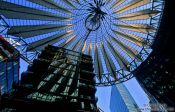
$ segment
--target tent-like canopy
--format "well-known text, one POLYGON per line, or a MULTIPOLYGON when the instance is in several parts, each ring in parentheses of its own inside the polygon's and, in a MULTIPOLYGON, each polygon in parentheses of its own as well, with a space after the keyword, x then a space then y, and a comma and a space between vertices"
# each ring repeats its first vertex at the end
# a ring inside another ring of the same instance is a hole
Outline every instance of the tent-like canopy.
POLYGON ((96 75, 97 85, 109 85, 125 81, 133 77, 132 73, 148 56, 151 52, 151 46, 154 41, 159 25, 163 8, 163 0, 0 0, 0 13, 10 27, 7 31, 8 37, 12 38, 16 38, 16 40, 25 43, 25 48, 19 48, 27 53, 29 52, 31 53, 38 52, 42 50, 48 45, 53 45, 63 47, 72 50, 84 53, 92 56, 94 64, 94 71, 96 75))

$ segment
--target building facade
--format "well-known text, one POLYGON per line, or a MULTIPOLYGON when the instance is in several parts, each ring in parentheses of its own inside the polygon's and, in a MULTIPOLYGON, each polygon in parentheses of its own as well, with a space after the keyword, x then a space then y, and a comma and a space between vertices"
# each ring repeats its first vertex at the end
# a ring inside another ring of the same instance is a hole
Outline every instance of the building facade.
POLYGON ((14 83, 18 83, 19 79, 19 52, 12 46, 1 36, 0 37, 0 91, 1 95, 5 94, 6 92, 7 94, 12 90, 12 86, 14 83))
POLYGON ((122 82, 121 84, 113 85, 111 91, 110 107, 111 112, 139 112, 139 109, 136 103, 125 86, 122 82))
MULTIPOLYGON (((174 34, 175 18, 172 14, 173 13, 175 8, 173 4, 174 2, 171 0, 166 0, 165 3, 164 11, 160 25, 159 31, 157 34, 157 38, 154 44, 152 45, 153 51, 150 55, 149 58, 138 67, 134 74, 139 83, 141 84, 143 88, 151 94, 161 105, 165 105, 166 110, 171 112, 175 112, 175 96, 174 98, 175 92, 175 65, 175 52, 174 48, 175 48, 174 34)), ((154 105, 156 105, 157 104, 152 104, 156 107, 159 107, 154 105)))
POLYGON ((59 110, 67 112, 73 112, 77 111, 82 112, 87 111, 91 112, 95 112, 97 109, 96 103, 97 99, 95 95, 96 90, 93 70, 92 57, 76 52, 61 48, 51 46, 47 46, 38 57, 38 59, 33 60, 33 64, 28 67, 28 70, 21 75, 21 85, 14 87, 16 91, 12 93, 13 100, 11 100, 7 97, 3 98, 4 103, 4 107, 8 108, 12 108, 12 107, 18 111, 28 111, 32 111, 36 110, 41 111, 59 111, 59 110), (21 106, 26 108, 24 110, 21 106))

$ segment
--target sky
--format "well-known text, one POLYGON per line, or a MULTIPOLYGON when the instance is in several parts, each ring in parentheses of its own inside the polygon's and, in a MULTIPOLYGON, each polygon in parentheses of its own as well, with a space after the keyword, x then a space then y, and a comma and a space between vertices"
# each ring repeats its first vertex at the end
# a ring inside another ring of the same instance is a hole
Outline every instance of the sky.
MULTIPOLYGON (((149 112, 144 105, 147 105, 149 101, 146 95, 138 83, 135 78, 133 78, 128 81, 124 82, 125 85, 129 91, 132 96, 139 107, 140 108, 146 110, 142 112, 149 112)), ((97 106, 105 112, 110 112, 109 106, 110 104, 110 100, 111 88, 110 86, 108 87, 97 87, 96 97, 98 98, 97 106)), ((28 66, 26 62, 25 61, 21 59, 20 62, 20 73, 21 73, 27 70, 27 66, 28 66)))

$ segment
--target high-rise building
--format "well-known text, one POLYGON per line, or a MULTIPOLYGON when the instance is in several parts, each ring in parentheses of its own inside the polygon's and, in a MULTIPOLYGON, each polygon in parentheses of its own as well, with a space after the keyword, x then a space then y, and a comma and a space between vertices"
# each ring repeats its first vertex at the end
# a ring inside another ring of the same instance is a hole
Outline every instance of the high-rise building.
POLYGON ((110 107, 111 112, 139 112, 139 109, 136 103, 127 89, 123 83, 115 85, 113 85, 111 91, 110 107))
POLYGON ((97 109, 96 103, 97 101, 95 94, 96 90, 94 77, 92 60, 91 56, 86 55, 76 52, 61 48, 51 46, 47 46, 38 57, 39 58, 34 60, 32 65, 29 66, 27 71, 22 74, 21 84, 14 87, 14 91, 11 96, 7 96, 3 98, 4 107, 8 108, 12 108, 18 111, 32 111, 36 110, 41 111, 54 111, 59 112, 57 111, 73 112, 77 111, 82 112, 86 111, 91 112, 95 112, 97 109))
POLYGON ((1 97, 5 94, 9 94, 12 90, 14 84, 19 82, 19 52, 12 46, 1 36, 0 35, 0 110, 2 106, 1 105, 2 104, 1 101, 1 97))
MULTIPOLYGON (((175 17, 171 14, 175 8, 173 4, 174 2, 171 0, 166 0, 165 2, 164 11, 161 22, 160 26, 159 31, 157 34, 157 39, 153 45, 152 47, 154 51, 150 54, 149 58, 138 67, 134 74, 139 83, 141 84, 143 88, 149 92, 161 105, 166 105, 166 109, 169 111, 175 111, 175 96, 174 98, 175 92, 175 65, 175 57, 174 52, 175 54, 174 45, 175 41, 174 40, 174 33, 175 17)), ((157 105, 153 105, 157 107, 159 106, 157 105)))
POLYGON ((3 95, 5 93, 9 93, 12 89, 13 82, 14 83, 18 83, 19 79, 19 54, 17 50, 12 46, 1 36, 0 37, 0 95, 3 95))

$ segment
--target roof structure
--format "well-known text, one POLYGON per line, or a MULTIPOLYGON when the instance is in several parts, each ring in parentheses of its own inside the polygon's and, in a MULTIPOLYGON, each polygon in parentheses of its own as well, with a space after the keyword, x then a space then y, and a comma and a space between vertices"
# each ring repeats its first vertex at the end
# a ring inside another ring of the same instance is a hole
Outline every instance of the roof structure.
POLYGON ((22 44, 19 49, 23 57, 27 60, 32 60, 48 45, 53 45, 84 53, 92 56, 94 63, 94 72, 96 73, 97 85, 109 85, 122 82, 128 80, 133 77, 132 73, 148 56, 153 51, 151 47, 154 41, 159 25, 163 9, 163 0, 0 0, 0 14, 9 26, 9 27, 5 35, 22 44))

